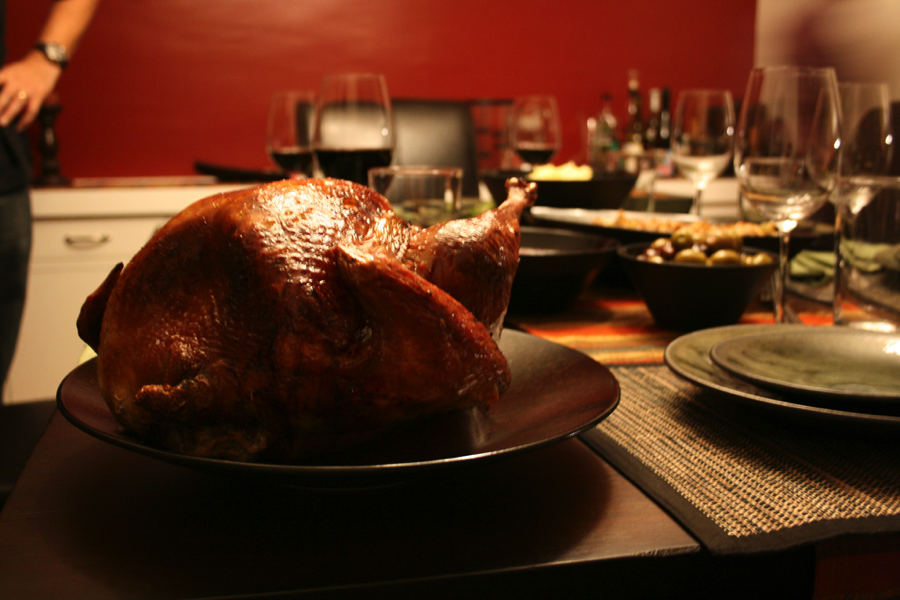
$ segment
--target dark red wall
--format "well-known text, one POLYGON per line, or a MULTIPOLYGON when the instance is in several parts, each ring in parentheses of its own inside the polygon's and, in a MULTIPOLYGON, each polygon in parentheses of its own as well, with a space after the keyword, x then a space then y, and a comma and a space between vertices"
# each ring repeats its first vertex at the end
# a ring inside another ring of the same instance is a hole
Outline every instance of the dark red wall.
MULTIPOLYGON (((347 71, 375 71, 385 73, 391 94, 398 97, 467 98, 511 97, 528 93, 552 93, 558 97, 564 123, 563 161, 580 151, 582 119, 598 109, 601 93, 612 91, 619 115, 623 110, 628 68, 640 70, 642 87, 669 86, 676 93, 685 87, 725 87, 740 98, 753 60, 756 0, 735 0, 721 4, 704 0, 541 0, 105 0, 58 89, 63 108, 57 127, 63 172, 71 177, 190 175, 194 159, 251 167, 267 167, 264 134, 268 98, 275 89, 316 88, 323 73, 347 71)), ((34 41, 49 0, 7 0, 10 56, 19 56, 34 41)))

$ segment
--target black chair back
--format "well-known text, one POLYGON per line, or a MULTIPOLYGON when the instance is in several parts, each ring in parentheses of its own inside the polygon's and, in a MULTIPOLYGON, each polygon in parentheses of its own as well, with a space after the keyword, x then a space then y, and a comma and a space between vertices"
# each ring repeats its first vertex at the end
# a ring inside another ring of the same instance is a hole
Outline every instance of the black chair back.
POLYGON ((393 99, 396 140, 393 164, 399 166, 424 165, 439 167, 460 167, 464 169, 463 192, 464 197, 478 197, 478 174, 477 149, 474 125, 469 103, 465 101, 425 99, 393 99))

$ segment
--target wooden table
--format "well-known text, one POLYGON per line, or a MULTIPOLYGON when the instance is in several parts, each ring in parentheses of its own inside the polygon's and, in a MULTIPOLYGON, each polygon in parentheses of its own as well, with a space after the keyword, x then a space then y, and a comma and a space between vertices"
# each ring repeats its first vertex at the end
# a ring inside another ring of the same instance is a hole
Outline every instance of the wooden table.
POLYGON ((711 557, 682 527, 578 439, 443 477, 380 490, 325 492, 250 484, 170 465, 97 441, 55 414, 0 516, 0 598, 54 598, 102 600, 106 598, 315 597, 598 597, 718 597, 727 589, 732 597, 759 597, 787 587, 794 597, 810 597, 813 579, 812 549, 773 556, 711 557))
MULTIPOLYGON (((896 535, 837 540, 789 551, 716 557, 644 493, 577 438, 546 448, 390 488, 347 491, 321 491, 263 485, 173 466, 96 440, 55 414, 0 515, 0 599, 60 598, 101 600, 108 598, 462 598, 608 597, 613 598, 813 598, 848 597, 859 590, 884 597, 885 590, 900 589, 900 540, 896 535)), ((809 315, 814 305, 793 304, 809 315)))

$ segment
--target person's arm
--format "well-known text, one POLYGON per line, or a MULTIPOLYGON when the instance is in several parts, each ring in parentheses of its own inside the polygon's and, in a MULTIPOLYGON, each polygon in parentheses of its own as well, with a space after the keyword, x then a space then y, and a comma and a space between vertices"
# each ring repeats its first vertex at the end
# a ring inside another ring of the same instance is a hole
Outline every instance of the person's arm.
MULTIPOLYGON (((46 98, 53 90, 63 68, 51 61, 41 51, 32 48, 21 61, 9 63, 0 70, 0 126, 6 126, 19 116, 17 128, 22 131, 33 121, 46 98)), ((99 0, 54 0, 47 19, 37 42, 61 44, 70 58, 73 54, 90 22, 99 0)))

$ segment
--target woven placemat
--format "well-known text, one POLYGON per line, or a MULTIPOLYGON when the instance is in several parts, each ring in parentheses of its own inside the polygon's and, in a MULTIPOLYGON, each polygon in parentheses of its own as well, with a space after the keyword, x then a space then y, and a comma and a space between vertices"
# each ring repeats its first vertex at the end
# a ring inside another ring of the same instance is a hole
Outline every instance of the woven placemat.
POLYGON ((740 553, 780 550, 841 535, 900 531, 900 432, 814 427, 738 404, 717 393, 704 390, 678 377, 665 365, 611 367, 621 386, 621 400, 615 411, 597 427, 581 436, 588 444, 671 513, 713 553, 740 553))

